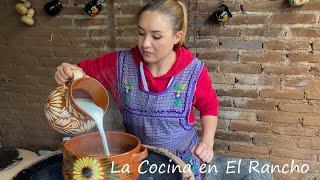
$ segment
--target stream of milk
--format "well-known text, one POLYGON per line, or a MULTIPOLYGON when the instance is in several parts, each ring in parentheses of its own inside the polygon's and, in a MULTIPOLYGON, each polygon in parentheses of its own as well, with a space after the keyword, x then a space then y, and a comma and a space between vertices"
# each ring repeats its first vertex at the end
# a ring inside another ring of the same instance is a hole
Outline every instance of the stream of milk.
POLYGON ((106 156, 109 156, 110 154, 109 148, 103 125, 103 122, 104 110, 95 104, 94 103, 92 100, 88 99, 84 99, 76 98, 74 100, 76 104, 90 115, 90 116, 96 123, 101 137, 104 150, 106 156))

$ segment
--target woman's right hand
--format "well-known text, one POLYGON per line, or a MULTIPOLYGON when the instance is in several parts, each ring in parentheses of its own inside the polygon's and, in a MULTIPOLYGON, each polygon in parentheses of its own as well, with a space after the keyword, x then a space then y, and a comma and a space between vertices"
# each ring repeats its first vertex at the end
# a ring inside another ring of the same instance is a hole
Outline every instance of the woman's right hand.
POLYGON ((67 63, 63 63, 59 66, 58 66, 56 71, 54 75, 54 78, 59 85, 63 85, 71 79, 73 78, 73 73, 72 69, 81 69, 76 65, 67 63))

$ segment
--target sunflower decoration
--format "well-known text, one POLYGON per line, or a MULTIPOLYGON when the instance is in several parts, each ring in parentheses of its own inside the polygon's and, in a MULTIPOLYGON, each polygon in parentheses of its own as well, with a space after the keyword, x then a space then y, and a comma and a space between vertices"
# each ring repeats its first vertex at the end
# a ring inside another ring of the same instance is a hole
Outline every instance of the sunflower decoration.
POLYGON ((78 180, 99 180, 103 179, 103 168, 100 164, 99 161, 90 157, 83 157, 81 158, 76 160, 73 165, 73 179, 78 180))

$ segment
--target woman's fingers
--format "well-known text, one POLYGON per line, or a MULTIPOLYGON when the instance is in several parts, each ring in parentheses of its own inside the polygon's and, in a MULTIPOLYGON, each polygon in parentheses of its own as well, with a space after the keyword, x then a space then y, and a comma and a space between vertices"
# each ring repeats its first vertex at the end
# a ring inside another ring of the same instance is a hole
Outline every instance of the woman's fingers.
POLYGON ((76 69, 78 67, 74 65, 72 65, 67 63, 63 63, 59 66, 58 66, 56 71, 54 75, 54 78, 58 84, 62 85, 69 81, 69 80, 73 78, 73 76, 72 67, 75 66, 76 69))
POLYGON ((61 85, 65 84, 65 82, 63 78, 61 78, 61 77, 58 72, 59 71, 56 71, 54 77, 54 78, 59 85, 61 85))
POLYGON ((61 67, 62 69, 63 74, 68 78, 65 79, 69 79, 68 80, 74 77, 73 76, 72 68, 78 68, 77 66, 70 64, 66 63, 62 63, 61 67))

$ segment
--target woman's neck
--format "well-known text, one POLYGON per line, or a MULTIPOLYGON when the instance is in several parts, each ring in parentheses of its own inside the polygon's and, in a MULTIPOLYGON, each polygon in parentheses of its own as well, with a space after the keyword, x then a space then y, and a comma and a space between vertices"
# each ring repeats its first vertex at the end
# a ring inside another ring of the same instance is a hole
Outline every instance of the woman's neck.
POLYGON ((158 77, 167 73, 170 69, 174 63, 176 59, 176 52, 172 50, 166 57, 159 61, 154 63, 148 63, 147 66, 149 70, 153 76, 154 77, 158 77))

